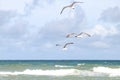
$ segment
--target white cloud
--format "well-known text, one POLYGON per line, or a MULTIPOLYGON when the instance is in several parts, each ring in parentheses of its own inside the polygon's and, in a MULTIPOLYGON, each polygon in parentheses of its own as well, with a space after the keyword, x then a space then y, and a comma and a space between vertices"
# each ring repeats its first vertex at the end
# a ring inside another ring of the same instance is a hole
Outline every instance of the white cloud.
MULTIPOLYGON (((74 0, 64 0, 66 1, 58 0, 43 0, 42 2, 39 0, 0 0, 0 11, 4 11, 1 14, 0 19, 1 17, 0 23, 5 24, 0 27, 0 44, 1 52, 3 48, 6 53, 11 52, 11 54, 17 53, 15 54, 19 55, 17 54, 22 52, 19 51, 23 51, 23 53, 26 53, 29 55, 29 53, 33 53, 31 55, 31 57, 34 52, 37 56, 38 55, 37 53, 43 54, 46 53, 45 56, 46 58, 46 54, 51 53, 49 52, 54 53, 53 55, 57 53, 61 53, 60 52, 59 50, 58 52, 59 46, 58 49, 53 49, 56 48, 55 44, 60 42, 61 43, 67 42, 71 41, 76 42, 75 45, 70 46, 69 49, 71 54, 71 50, 72 52, 80 54, 78 53, 79 49, 81 51, 85 50, 89 53, 88 49, 92 51, 90 53, 94 52, 93 51, 93 47, 89 46, 90 44, 95 47, 102 48, 108 48, 111 46, 116 45, 114 44, 113 43, 117 40, 116 44, 118 43, 119 43, 119 38, 117 35, 117 39, 114 36, 115 35, 119 33, 118 28, 113 26, 96 25, 91 29, 85 32, 87 32, 93 35, 95 35, 95 37, 86 38, 82 39, 77 38, 79 39, 74 38, 66 39, 65 36, 67 33, 76 32, 76 33, 80 32, 84 29, 88 29, 89 27, 86 28, 87 25, 92 25, 96 23, 97 23, 98 16, 95 14, 99 15, 102 10, 99 12, 98 8, 92 9, 93 7, 98 5, 94 2, 95 6, 90 6, 94 3, 92 1, 90 5, 86 0, 85 4, 80 5, 76 5, 74 10, 70 9, 66 9, 62 15, 60 15, 60 12, 63 7, 64 6, 69 4, 69 3, 74 0), (102 40, 101 42, 101 37, 107 37, 103 39, 102 40), (90 19, 90 22, 86 22, 88 19, 90 19), (87 8, 88 12, 84 13, 87 8), (87 16, 86 18, 86 14, 90 14, 87 16), (88 8, 88 3, 90 8, 88 8), (106 36, 110 36, 109 38, 106 36), (111 41, 111 45, 109 44, 111 41), (112 38, 113 40, 109 39, 112 38), (97 35, 97 40, 96 38, 97 35), (115 38, 116 40, 113 39, 115 38)), ((60 47, 60 51, 61 49, 63 47, 60 47)), ((103 5, 102 3, 99 5, 103 5)), ((98 7, 101 8, 101 6, 98 7)), ((69 55, 72 56, 74 55, 69 55)))
POLYGON ((44 46, 41 47, 47 48, 51 48, 55 46, 56 45, 51 44, 53 43, 48 42, 42 45, 44 46))
POLYGON ((111 26, 107 27, 103 25, 97 24, 99 25, 97 25, 91 29, 87 30, 86 31, 90 33, 92 35, 97 35, 104 38, 104 37, 111 36, 118 34, 119 32, 116 27, 111 26))
POLYGON ((11 18, 15 17, 16 15, 16 13, 12 11, 6 11, 0 10, 0 26, 1 26, 5 24, 11 20, 11 18))
MULTIPOLYGON (((40 25, 38 26, 43 26, 47 23, 50 23, 52 21, 57 21, 60 20, 58 21, 65 19, 75 18, 75 16, 73 16, 77 13, 73 12, 76 10, 66 9, 62 15, 60 15, 60 11, 62 10, 63 6, 67 5, 68 3, 69 5, 69 1, 64 1, 64 2, 60 0, 54 0, 56 1, 52 2, 52 5, 46 1, 44 1, 37 6, 36 7, 33 11, 32 9, 31 15, 30 15, 26 18, 29 22, 31 24, 36 26, 40 25)), ((81 11, 80 7, 78 13, 78 14, 82 16, 84 15, 80 13, 82 13, 84 11, 81 11)), ((76 12, 78 9, 77 7, 77 9, 76 12)))
POLYGON ((20 14, 24 14, 24 9, 26 5, 26 4, 30 4, 34 1, 32 0, 0 0, 0 10, 9 11, 15 11, 20 14))
POLYGON ((117 23, 118 22, 119 24, 120 20, 120 9, 117 5, 116 7, 109 8, 103 11, 101 15, 100 20, 107 22, 112 22, 117 23))
POLYGON ((92 45, 92 46, 100 48, 109 48, 111 46, 107 43, 102 41, 96 41, 90 44, 92 45))

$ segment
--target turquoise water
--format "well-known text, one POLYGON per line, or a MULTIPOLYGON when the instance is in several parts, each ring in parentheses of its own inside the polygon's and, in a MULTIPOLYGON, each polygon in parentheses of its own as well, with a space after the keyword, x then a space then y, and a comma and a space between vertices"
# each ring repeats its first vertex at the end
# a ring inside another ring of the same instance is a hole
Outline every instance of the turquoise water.
POLYGON ((110 61, 104 60, 98 61, 100 60, 1 60, 0 63, 0 80, 33 80, 120 80, 120 61, 118 60, 114 61, 116 60, 110 61))

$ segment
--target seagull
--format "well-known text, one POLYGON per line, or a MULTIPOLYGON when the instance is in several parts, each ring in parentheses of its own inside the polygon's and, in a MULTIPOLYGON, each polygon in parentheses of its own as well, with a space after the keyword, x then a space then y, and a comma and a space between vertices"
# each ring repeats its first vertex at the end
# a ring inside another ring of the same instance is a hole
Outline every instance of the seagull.
POLYGON ((88 35, 86 36, 91 37, 91 35, 87 33, 83 32, 82 32, 76 36, 74 37, 82 37, 82 35, 88 35))
MULTIPOLYGON (((75 44, 72 42, 71 42, 64 44, 62 51, 63 50, 67 50, 67 48, 66 47, 71 44, 75 44)), ((56 46, 62 46, 60 44, 56 44, 56 46)))
POLYGON ((68 42, 70 43, 66 43, 63 47, 63 49, 66 49, 67 46, 71 44, 75 44, 72 42, 68 42))
POLYGON ((67 38, 71 37, 72 36, 77 34, 74 33, 69 33, 71 34, 67 34, 66 37, 67 38))
POLYGON ((73 2, 73 3, 67 6, 64 6, 60 13, 61 15, 63 11, 65 8, 70 8, 74 9, 73 5, 77 3, 84 3, 82 2, 73 2))

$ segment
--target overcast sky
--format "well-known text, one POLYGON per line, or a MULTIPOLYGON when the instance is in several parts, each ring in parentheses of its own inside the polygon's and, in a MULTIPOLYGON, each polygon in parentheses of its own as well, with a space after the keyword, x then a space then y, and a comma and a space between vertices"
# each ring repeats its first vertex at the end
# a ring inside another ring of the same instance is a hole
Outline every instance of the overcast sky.
POLYGON ((60 12, 65 5, 67 5, 71 4, 74 0, 20 0, 0 0, 0 59, 37 59, 41 60, 42 59, 60 59, 58 60, 67 59, 103 59, 115 59, 120 60, 120 0, 75 0, 78 1, 85 2, 83 3, 74 5, 75 9, 71 9, 69 8, 64 10, 62 14, 60 16, 60 12), (75 33, 86 32, 92 35, 92 37, 74 38, 66 38, 65 36, 70 33, 72 33, 73 32, 75 33), (69 45, 67 50, 62 50, 63 45, 68 42, 74 42, 74 44, 69 45), (56 46, 56 44, 60 44, 62 46, 56 46))

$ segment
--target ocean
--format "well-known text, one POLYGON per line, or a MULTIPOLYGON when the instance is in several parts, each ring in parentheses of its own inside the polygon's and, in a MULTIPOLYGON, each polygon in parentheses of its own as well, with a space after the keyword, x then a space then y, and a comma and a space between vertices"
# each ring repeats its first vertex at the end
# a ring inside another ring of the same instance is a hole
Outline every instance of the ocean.
POLYGON ((0 80, 120 80, 120 61, 118 60, 0 60, 0 80))

